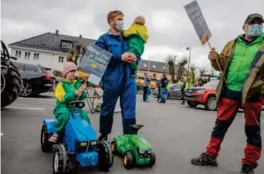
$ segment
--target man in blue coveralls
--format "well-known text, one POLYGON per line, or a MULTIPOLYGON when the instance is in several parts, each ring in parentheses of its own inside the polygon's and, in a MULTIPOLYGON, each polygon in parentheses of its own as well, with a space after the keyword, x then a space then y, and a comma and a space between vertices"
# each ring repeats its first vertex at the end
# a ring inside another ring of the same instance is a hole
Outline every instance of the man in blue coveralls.
POLYGON ((100 38, 96 41, 96 45, 112 53, 113 55, 109 64, 102 79, 102 87, 104 92, 103 97, 103 102, 101 110, 100 121, 100 134, 99 140, 103 139, 107 140, 107 135, 111 133, 112 126, 113 122, 113 117, 114 111, 118 97, 120 97, 120 104, 122 112, 123 134, 135 134, 136 132, 130 128, 130 125, 136 124, 136 84, 135 75, 133 71, 130 66, 130 62, 134 62, 138 63, 139 58, 136 58, 134 54, 130 53, 126 53, 129 47, 127 41, 122 35, 123 25, 123 20, 124 14, 120 11, 112 11, 108 13, 107 19, 110 29, 108 32, 99 37, 100 38))

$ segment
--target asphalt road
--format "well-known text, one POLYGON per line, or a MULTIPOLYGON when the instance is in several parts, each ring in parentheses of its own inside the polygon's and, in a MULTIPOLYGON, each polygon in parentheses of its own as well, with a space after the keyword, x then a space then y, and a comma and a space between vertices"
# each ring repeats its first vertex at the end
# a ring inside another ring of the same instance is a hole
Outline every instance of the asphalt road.
MULTIPOLYGON (((136 168, 128 171, 122 165, 122 160, 116 157, 114 165, 110 170, 110 174, 149 173, 154 174, 238 174, 241 166, 241 157, 243 157, 243 149, 246 142, 246 138, 244 132, 244 119, 242 113, 238 114, 224 141, 220 155, 218 159, 219 167, 198 167, 190 164, 190 159, 199 155, 204 151, 214 124, 215 116, 215 112, 210 112, 203 109, 192 109, 187 106, 182 106, 179 101, 169 101, 165 104, 158 104, 153 97, 152 102, 142 103, 142 96, 138 96, 137 113, 137 122, 146 125, 140 132, 153 146, 153 150, 156 155, 156 165, 150 169, 140 169, 136 168)), ((52 154, 46 154, 41 152, 40 145, 40 132, 42 120, 46 118, 53 118, 52 111, 56 101, 49 95, 36 98, 20 98, 14 103, 1 111, 2 117, 1 131, 4 135, 1 138, 1 155, 2 165, 1 169, 3 174, 52 174, 52 154)), ((113 127, 112 136, 117 135, 121 132, 121 116, 118 112, 115 116, 115 121, 113 127)), ((96 130, 98 130, 99 113, 89 115, 96 130)), ((257 174, 264 174, 264 155, 262 151, 263 158, 259 161, 260 166, 256 171, 257 174)), ((84 173, 102 173, 97 171, 84 173)))

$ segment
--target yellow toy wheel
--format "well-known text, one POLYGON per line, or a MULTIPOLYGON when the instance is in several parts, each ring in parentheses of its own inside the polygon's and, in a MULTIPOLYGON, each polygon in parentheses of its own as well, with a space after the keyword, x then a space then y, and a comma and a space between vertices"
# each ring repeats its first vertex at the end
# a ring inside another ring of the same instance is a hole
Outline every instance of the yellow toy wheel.
POLYGON ((112 142, 111 143, 111 149, 113 154, 117 153, 116 152, 116 150, 117 146, 115 141, 114 141, 112 142))
POLYGON ((126 152, 123 159, 123 164, 126 169, 130 169, 134 167, 135 164, 134 159, 134 158, 131 152, 126 152))

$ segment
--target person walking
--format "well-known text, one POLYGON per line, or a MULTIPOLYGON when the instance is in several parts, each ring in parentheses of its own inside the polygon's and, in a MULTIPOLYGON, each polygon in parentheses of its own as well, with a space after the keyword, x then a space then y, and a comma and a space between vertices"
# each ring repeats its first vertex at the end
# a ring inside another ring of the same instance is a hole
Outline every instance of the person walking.
POLYGON ((182 99, 182 103, 180 104, 184 105, 185 104, 184 93, 187 87, 187 85, 185 81, 183 81, 183 84, 181 89, 182 99))
POLYGON ((161 80, 161 92, 160 90, 161 95, 160 99, 160 103, 166 103, 167 95, 167 87, 169 82, 168 81, 166 74, 163 74, 163 78, 161 80))
POLYGON ((148 99, 149 89, 150 82, 150 78, 146 72, 144 75, 143 91, 143 100, 145 103, 148 99))

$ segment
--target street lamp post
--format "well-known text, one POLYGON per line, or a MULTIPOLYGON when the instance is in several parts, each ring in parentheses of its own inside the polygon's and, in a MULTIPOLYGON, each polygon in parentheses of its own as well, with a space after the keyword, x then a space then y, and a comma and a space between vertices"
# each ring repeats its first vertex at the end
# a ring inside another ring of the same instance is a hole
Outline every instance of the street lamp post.
POLYGON ((187 80, 188 82, 189 74, 189 68, 190 64, 191 52, 191 48, 189 47, 187 47, 186 50, 189 50, 189 56, 188 65, 187 76, 187 80))
POLYGON ((150 55, 148 58, 148 72, 149 74, 150 64, 150 55))

